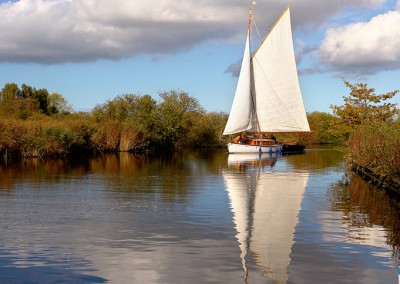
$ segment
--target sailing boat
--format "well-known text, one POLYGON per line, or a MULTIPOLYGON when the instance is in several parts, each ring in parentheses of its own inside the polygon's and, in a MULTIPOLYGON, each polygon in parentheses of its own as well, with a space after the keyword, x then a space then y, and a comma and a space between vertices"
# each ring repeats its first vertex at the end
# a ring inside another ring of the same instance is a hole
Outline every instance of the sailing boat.
POLYGON ((286 145, 277 143, 272 133, 282 133, 305 132, 310 131, 302 98, 298 78, 293 46, 290 16, 290 5, 284 11, 252 55, 250 51, 250 33, 252 18, 252 10, 250 10, 246 43, 239 77, 236 90, 229 117, 223 135, 242 133, 227 144, 229 153, 251 153, 256 152, 263 153, 280 152, 285 151, 286 145))

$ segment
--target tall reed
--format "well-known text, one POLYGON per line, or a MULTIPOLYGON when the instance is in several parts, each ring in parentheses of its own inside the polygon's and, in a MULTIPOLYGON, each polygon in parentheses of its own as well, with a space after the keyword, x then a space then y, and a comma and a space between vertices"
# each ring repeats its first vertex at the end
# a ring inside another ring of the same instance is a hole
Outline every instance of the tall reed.
POLYGON ((13 118, 6 118, 2 117, 0 120, 0 154, 7 158, 19 156, 20 157, 29 157, 66 156, 75 151, 82 148, 87 149, 90 145, 89 137, 93 131, 87 120, 77 120, 72 117, 67 119, 61 119, 51 118, 43 116, 39 119, 21 120, 13 118))
POLYGON ((355 129, 351 135, 349 141, 349 146, 351 158, 358 164, 371 170, 375 173, 383 177, 388 177, 400 180, 400 123, 384 122, 378 122, 371 124, 364 124, 355 129))

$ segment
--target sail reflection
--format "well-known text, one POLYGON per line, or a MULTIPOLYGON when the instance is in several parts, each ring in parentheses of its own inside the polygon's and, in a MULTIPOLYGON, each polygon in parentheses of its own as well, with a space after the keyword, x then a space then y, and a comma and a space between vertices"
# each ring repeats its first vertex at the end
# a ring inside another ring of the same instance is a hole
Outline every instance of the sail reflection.
POLYGON ((298 216, 301 206, 302 199, 308 179, 308 173, 284 172, 278 172, 273 167, 277 161, 277 157, 253 155, 235 155, 229 155, 228 162, 229 167, 223 173, 225 183, 229 198, 235 226, 237 233, 236 237, 239 243, 241 254, 240 256, 245 274, 246 283, 250 277, 247 263, 250 256, 261 274, 277 283, 286 283, 288 279, 288 270, 295 229, 298 222, 298 216))

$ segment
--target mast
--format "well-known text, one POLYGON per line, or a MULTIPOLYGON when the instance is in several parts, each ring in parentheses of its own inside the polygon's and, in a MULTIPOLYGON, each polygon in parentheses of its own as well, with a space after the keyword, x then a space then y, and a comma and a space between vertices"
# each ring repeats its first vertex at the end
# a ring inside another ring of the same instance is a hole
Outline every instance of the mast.
POLYGON ((252 19, 252 10, 251 8, 249 13, 248 28, 248 32, 250 36, 251 25, 252 19))
MULTIPOLYGON (((253 106, 256 123, 259 130, 260 128, 259 122, 258 120, 256 108, 255 99, 253 95, 252 89, 252 85, 250 83, 249 89, 250 87, 250 91, 251 101, 253 106)), ((251 37, 251 32, 252 14, 252 9, 250 9, 250 12, 248 26, 248 33, 250 39, 251 37)), ((250 56, 250 76, 252 76, 252 65, 251 60, 252 56, 250 56)))
MULTIPOLYGON (((252 85, 251 82, 249 87, 250 89, 250 93, 251 101, 253 108, 254 112, 253 115, 255 116, 256 126, 260 132, 261 127, 260 129, 259 119, 258 119, 256 103, 255 98, 253 91, 252 85)), ((252 9, 250 9, 250 14, 248 26, 248 32, 249 36, 251 36, 250 32, 251 28, 252 16, 252 9)), ((253 75, 252 61, 252 57, 250 54, 250 77, 254 76, 253 75)), ((262 145, 262 141, 261 139, 260 146, 262 145)), ((250 82, 252 81, 250 78, 250 82)))

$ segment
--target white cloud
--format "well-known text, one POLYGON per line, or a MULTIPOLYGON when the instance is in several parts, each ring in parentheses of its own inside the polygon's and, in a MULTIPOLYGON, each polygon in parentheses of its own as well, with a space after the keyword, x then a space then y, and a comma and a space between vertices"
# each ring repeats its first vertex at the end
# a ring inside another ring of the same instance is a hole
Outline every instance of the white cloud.
MULTIPOLYGON (((188 49, 197 44, 211 40, 225 42, 242 36, 247 19, 247 9, 251 1, 237 0, 202 1, 192 0, 181 1, 163 0, 132 1, 120 0, 82 0, 78 1, 68 0, 21 0, 19 1, 0 3, 0 62, 26 62, 49 63, 92 61, 99 59, 119 59, 143 53, 158 54, 173 53, 188 49)), ((292 6, 293 18, 297 26, 307 26, 319 24, 346 7, 375 7, 385 0, 344 0, 330 1, 296 0, 292 6)), ((257 5, 255 15, 260 22, 269 19, 272 23, 289 1, 277 1, 267 5, 257 5)))
POLYGON ((10 2, 0 5, 0 61, 22 61, 47 63, 87 61, 95 60, 100 58, 117 59, 146 52, 151 53, 165 53, 176 52, 190 47, 209 38, 217 38, 225 29, 228 36, 233 34, 229 28, 232 21, 223 14, 216 11, 211 10, 209 6, 200 6, 193 2, 189 8, 185 3, 179 4, 175 1, 155 1, 89 0, 76 1, 60 0, 47 1, 43 0, 22 0, 14 3, 10 2), (217 28, 212 22, 220 22, 223 27, 217 28))
POLYGON ((353 23, 342 27, 332 28, 327 31, 324 39, 319 49, 320 59, 323 63, 329 63, 334 70, 340 71, 351 74, 359 74, 374 73, 383 70, 390 70, 400 68, 400 11, 391 11, 384 14, 373 17, 370 21, 366 22, 353 23))

